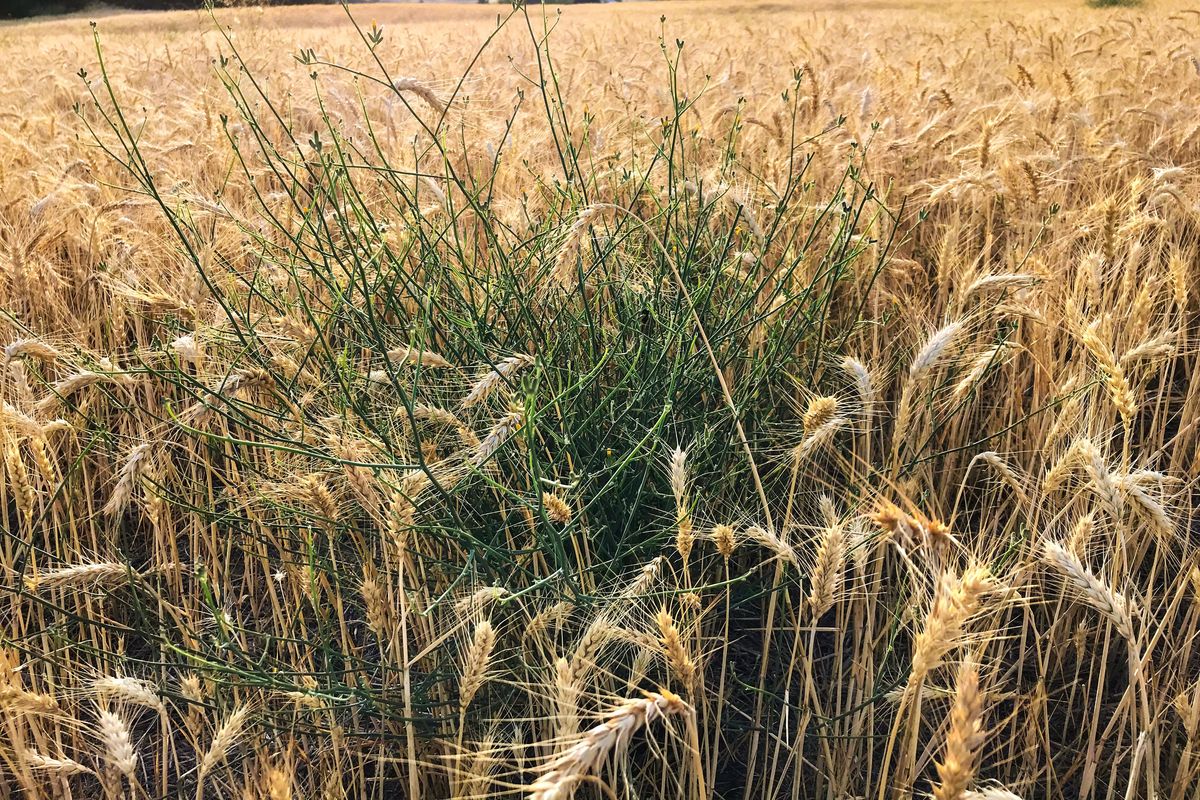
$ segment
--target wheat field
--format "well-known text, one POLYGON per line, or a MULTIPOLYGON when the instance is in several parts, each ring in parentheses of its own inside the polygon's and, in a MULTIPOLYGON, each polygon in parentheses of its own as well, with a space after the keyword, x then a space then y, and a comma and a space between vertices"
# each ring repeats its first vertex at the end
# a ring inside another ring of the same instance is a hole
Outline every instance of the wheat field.
POLYGON ((1186 800, 1200 793, 1200 531, 1196 523, 1200 384, 1198 377, 1200 9, 1169 1, 1104 10, 1078 3, 686 2, 595 7, 337 6, 71 17, 0 26, 0 436, 4 479, 0 483, 0 798, 567 798, 1186 800))

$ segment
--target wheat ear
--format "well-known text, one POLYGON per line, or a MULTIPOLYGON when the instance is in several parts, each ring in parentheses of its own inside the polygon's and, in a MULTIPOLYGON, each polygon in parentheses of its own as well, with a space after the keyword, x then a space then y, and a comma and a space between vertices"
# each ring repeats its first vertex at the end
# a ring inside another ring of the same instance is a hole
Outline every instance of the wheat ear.
POLYGON ((397 93, 411 92, 419 97, 436 112, 440 114, 445 111, 445 105, 437 96, 431 87, 414 77, 402 77, 393 81, 392 86, 397 93))
POLYGON ((993 580, 989 569, 985 566, 974 566, 967 569, 960 578, 947 571, 940 580, 933 605, 926 619, 925 626, 915 639, 910 684, 919 685, 927 674, 938 665, 946 654, 959 643, 968 620, 978 612, 982 595, 993 588, 993 580))
POLYGON ((225 760, 238 742, 244 729, 250 710, 248 706, 241 706, 229 716, 216 732, 208 749, 200 761, 198 782, 202 785, 205 777, 211 770, 225 760))
POLYGON ((528 788, 528 800, 568 800, 575 786, 596 770, 607 758, 620 756, 628 747, 634 734, 658 719, 673 715, 685 715, 693 713, 691 707, 678 696, 666 690, 657 693, 647 692, 644 698, 627 700, 606 714, 602 723, 589 730, 572 746, 549 762, 543 769, 542 775, 528 788))
POLYGON ((833 606, 842 582, 847 550, 847 540, 843 526, 835 521, 826 527, 817 551, 815 563, 811 576, 811 589, 806 599, 815 620, 820 618, 833 606))
POLYGON ((494 629, 487 620, 477 623, 474 629, 471 642, 464 659, 460 688, 460 711, 464 713, 476 694, 487 680, 487 673, 496 639, 494 629))
POLYGON ((980 690, 978 669, 969 658, 961 667, 958 675, 956 696, 950 714, 945 750, 942 760, 935 765, 940 784, 933 791, 933 800, 961 800, 964 792, 974 777, 979 748, 985 736, 982 728, 983 696, 980 690))
POLYGON ((1044 543, 1043 560, 1058 572, 1083 600, 1110 620, 1119 634, 1131 644, 1134 640, 1133 624, 1128 601, 1124 596, 1115 590, 1085 567, 1075 555, 1059 544, 1048 541, 1044 543))

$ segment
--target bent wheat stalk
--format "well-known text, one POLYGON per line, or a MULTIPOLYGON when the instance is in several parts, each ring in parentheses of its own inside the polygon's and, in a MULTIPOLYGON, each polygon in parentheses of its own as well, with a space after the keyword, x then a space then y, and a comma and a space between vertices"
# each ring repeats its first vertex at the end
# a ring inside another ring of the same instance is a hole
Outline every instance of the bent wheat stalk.
POLYGON ((528 800, 565 800, 571 796, 574 786, 596 771, 607 757, 619 757, 626 751, 634 734, 658 719, 673 715, 689 715, 693 713, 692 708, 678 696, 664 689, 661 693, 647 692, 644 698, 627 700, 606 714, 603 722, 585 733, 579 741, 547 764, 542 774, 529 788, 528 800))

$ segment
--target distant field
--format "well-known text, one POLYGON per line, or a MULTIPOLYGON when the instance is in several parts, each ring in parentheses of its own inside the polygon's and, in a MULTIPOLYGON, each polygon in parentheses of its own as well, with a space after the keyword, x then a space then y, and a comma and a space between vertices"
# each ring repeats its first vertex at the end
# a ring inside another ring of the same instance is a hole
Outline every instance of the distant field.
POLYGON ((287 8, 77 15, 0 25, 0 706, 0 798, 389 798, 953 800, 1195 798, 1200 790, 1200 530, 1196 522, 1200 241, 1200 9, 1172 1, 1105 11, 1074 2, 695 2, 547 7, 369 4, 287 8))

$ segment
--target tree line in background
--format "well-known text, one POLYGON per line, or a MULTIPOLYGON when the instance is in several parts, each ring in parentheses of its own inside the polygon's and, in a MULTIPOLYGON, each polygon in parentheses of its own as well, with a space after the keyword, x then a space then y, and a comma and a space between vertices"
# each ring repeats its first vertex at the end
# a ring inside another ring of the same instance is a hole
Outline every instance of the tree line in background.
MULTIPOLYGON (((0 18, 16 18, 75 12, 97 4, 97 0, 0 0, 0 18)), ((198 9, 207 6, 206 0, 108 0, 107 4, 135 10, 198 9)), ((275 5, 325 2, 328 0, 288 0, 277 2, 273 0, 255 0, 251 3, 247 0, 218 0, 217 5, 275 5)))

